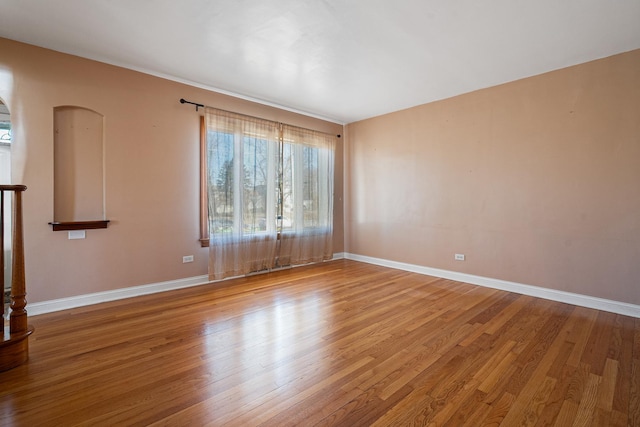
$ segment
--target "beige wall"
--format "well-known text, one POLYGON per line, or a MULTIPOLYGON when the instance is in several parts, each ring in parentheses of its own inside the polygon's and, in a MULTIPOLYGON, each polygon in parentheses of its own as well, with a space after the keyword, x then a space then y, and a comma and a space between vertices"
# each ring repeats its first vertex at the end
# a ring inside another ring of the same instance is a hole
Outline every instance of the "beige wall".
POLYGON ((483 276, 631 303, 640 305, 640 50, 347 125, 345 160, 345 226, 346 252, 483 276), (467 261, 454 261, 454 253, 465 253, 467 261))
MULTIPOLYGON (((343 134, 342 126, 132 71, 7 40, 0 38, 0 96, 10 108, 13 130, 13 182, 27 185, 28 189, 24 196, 26 272, 29 303, 127 287, 191 277, 207 274, 207 250, 199 247, 198 187, 198 158, 199 118, 193 107, 178 103, 181 97, 212 106, 336 134, 343 134), (105 212, 111 223, 107 230, 88 230, 86 240, 67 240, 67 232, 53 232, 48 224, 53 218, 53 108, 62 105, 83 107, 104 114, 105 212), (182 264, 182 255, 195 255, 195 263, 182 264)), ((343 251, 342 166, 342 143, 337 146, 334 251, 343 251)))

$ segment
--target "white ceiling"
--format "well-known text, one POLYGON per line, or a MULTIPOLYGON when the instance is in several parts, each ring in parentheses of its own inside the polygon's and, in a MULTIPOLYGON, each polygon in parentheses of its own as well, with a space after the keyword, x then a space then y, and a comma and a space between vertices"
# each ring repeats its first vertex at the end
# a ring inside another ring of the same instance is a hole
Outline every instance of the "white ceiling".
POLYGON ((631 50, 640 48, 640 0, 223 0, 0 0, 0 36, 141 71, 342 123, 347 123, 631 50))

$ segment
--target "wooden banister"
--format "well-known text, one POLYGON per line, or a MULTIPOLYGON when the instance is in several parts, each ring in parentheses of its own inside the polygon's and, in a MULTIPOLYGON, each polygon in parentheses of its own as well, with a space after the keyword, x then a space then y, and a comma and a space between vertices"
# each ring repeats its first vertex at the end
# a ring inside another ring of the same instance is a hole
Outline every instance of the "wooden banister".
MULTIPOLYGON (((4 317, 2 321, 2 338, 0 342, 0 372, 16 367, 27 361, 28 357, 28 336, 33 332, 33 328, 28 325, 26 306, 26 290, 24 260, 23 225, 22 210, 22 194, 27 188, 23 185, 0 185, 0 236, 2 243, 2 251, 0 258, 4 269, 4 209, 5 195, 13 193, 12 239, 11 243, 12 251, 12 273, 10 303, 11 312, 9 318, 9 331, 4 326, 4 317)), ((4 271, 0 280, 4 297, 4 271)), ((4 313, 4 300, 2 300, 2 309, 4 313)))

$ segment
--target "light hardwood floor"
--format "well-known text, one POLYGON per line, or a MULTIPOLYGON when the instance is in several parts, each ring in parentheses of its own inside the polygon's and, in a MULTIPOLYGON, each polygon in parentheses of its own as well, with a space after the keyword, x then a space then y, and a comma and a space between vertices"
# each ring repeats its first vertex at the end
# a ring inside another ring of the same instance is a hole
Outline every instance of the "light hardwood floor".
POLYGON ((29 321, 37 328, 30 341, 31 359, 26 365, 0 374, 0 424, 32 426, 113 425, 313 426, 470 425, 640 426, 640 319, 594 310, 346 260, 339 260, 317 265, 32 317, 29 321))

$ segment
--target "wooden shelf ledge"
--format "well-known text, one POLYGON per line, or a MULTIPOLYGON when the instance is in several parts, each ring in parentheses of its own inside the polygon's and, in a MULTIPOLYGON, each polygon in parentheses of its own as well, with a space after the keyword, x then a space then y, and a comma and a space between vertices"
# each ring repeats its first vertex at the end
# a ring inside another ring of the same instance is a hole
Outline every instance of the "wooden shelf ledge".
POLYGON ((110 220, 96 220, 94 221, 82 221, 60 222, 52 222, 48 223, 52 226, 53 231, 64 231, 79 230, 96 229, 100 229, 107 228, 110 220))

